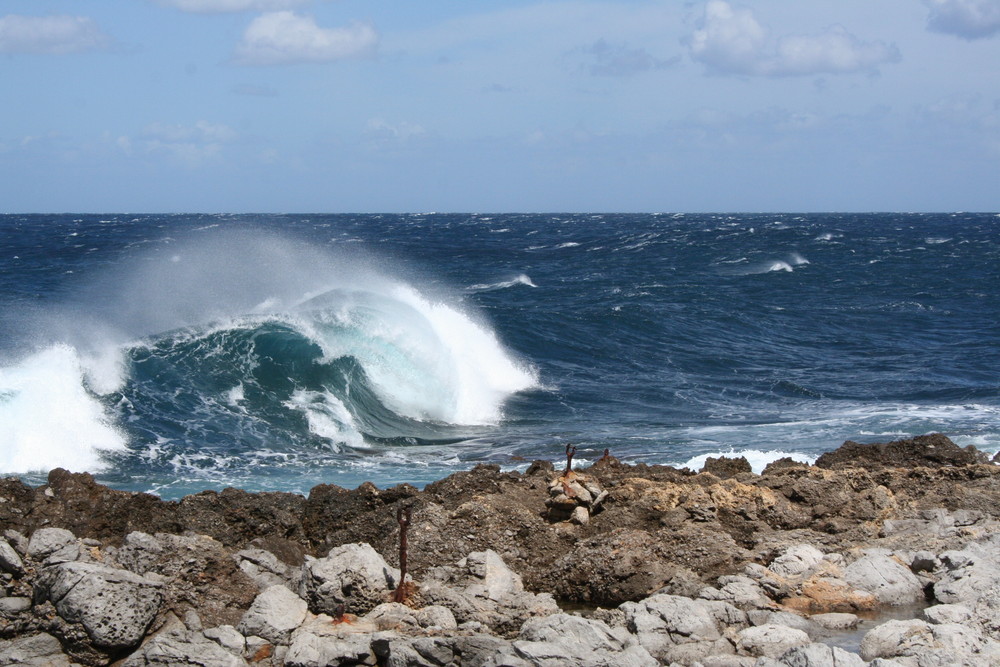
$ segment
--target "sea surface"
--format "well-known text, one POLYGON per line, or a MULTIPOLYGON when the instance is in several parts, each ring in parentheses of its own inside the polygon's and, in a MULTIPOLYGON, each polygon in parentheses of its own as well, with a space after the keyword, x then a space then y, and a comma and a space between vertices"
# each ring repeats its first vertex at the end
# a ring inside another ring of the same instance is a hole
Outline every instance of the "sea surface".
POLYGON ((808 461, 848 440, 872 443, 937 431, 991 453, 1000 449, 1000 217, 995 214, 822 214, 0 215, 0 472, 40 484, 51 467, 90 472, 111 487, 153 492, 167 498, 225 486, 306 493, 315 484, 422 484, 485 461, 518 470, 539 457, 561 463, 567 442, 578 446, 576 461, 596 460, 606 449, 623 461, 699 466, 707 455, 746 455, 757 470, 782 455, 808 461))

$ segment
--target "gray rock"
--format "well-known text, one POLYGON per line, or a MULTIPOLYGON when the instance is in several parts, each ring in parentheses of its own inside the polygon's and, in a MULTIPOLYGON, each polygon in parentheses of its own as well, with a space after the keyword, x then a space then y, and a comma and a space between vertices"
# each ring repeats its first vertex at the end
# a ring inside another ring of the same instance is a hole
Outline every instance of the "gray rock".
POLYGON ((800 630, 812 636, 816 635, 821 629, 819 626, 811 621, 811 617, 807 618, 796 613, 785 611, 773 611, 760 610, 748 612, 748 618, 752 624, 756 626, 765 625, 779 625, 800 630))
POLYGON ((834 647, 821 643, 812 643, 807 645, 793 648, 788 650, 778 658, 778 663, 784 667, 865 667, 866 663, 859 655, 852 653, 838 647, 834 647))
POLYGON ((116 559, 120 565, 131 571, 141 574, 145 574, 153 568, 160 556, 169 546, 157 536, 138 531, 133 531, 126 536, 121 547, 116 554, 116 559))
POLYGON ((160 633, 145 643, 122 663, 121 667, 174 666, 185 665, 196 667, 246 667, 249 663, 241 656, 235 654, 199 632, 186 630, 181 627, 170 631, 160 633))
POLYGON ((325 558, 319 559, 308 557, 303 565, 299 593, 314 612, 337 615, 342 604, 344 611, 362 615, 388 599, 389 593, 395 589, 400 577, 399 570, 389 566, 381 556, 368 544, 346 544, 332 549, 325 558))
POLYGON ((213 628, 209 628, 202 631, 202 635, 208 639, 215 642, 228 651, 236 655, 242 655, 246 649, 246 638, 231 625, 223 625, 213 628))
POLYGON ((789 578, 804 578, 816 569, 823 561, 824 554, 816 548, 807 544, 799 544, 788 548, 769 565, 768 569, 779 576, 789 578))
POLYGON ((824 629, 831 631, 843 631, 853 629, 858 626, 860 621, 859 617, 854 614, 848 613, 824 613, 810 616, 809 620, 824 629))
POLYGON ((286 667, 323 667, 327 665, 376 665, 377 657, 371 643, 380 635, 383 639, 397 636, 392 633, 373 633, 374 628, 369 624, 363 625, 343 624, 334 626, 324 614, 303 625, 293 633, 291 641, 284 659, 286 667))
POLYGON ((70 531, 60 528, 47 527, 38 529, 33 533, 29 541, 27 553, 33 560, 38 561, 65 562, 73 561, 77 559, 79 552, 79 547, 75 536, 70 531))
POLYGON ((298 590, 301 573, 301 569, 293 569, 282 562, 271 552, 257 548, 248 548, 237 552, 234 556, 241 570, 253 579, 261 589, 274 585, 284 585, 292 590, 298 590))
POLYGON ((736 647, 738 652, 744 655, 759 657, 763 656, 776 658, 793 648, 809 644, 811 641, 807 633, 801 630, 779 625, 762 625, 748 628, 738 633, 736 639, 736 647))
POLYGON ((972 618, 972 610, 963 605, 955 604, 939 604, 927 608, 923 610, 922 614, 925 620, 933 624, 958 623, 964 623, 972 618))
POLYGON ((905 664, 919 664, 919 667, 974 666, 998 664, 1000 660, 1000 644, 984 637, 978 630, 956 624, 932 625, 920 619, 905 621, 893 620, 882 624, 869 631, 862 640, 860 650, 861 657, 867 660, 874 660, 878 658, 898 659, 905 664))
MULTIPOLYGON (((613 629, 602 622, 566 614, 555 614, 547 617, 531 619, 524 624, 517 640, 512 642, 510 650, 515 656, 533 665, 567 666, 655 667, 659 664, 636 639, 622 628, 613 629)), ((496 664, 505 664, 501 659, 496 664)))
POLYGON ((22 665, 42 667, 68 667, 72 664, 68 657, 64 655, 59 641, 54 637, 45 633, 41 633, 6 641, 0 640, 0 665, 22 665))
POLYGON ((716 619, 707 607, 707 603, 678 596, 657 594, 638 602, 626 602, 619 606, 625 616, 625 627, 637 636, 642 646, 655 658, 661 661, 691 662, 710 655, 735 653, 732 645, 723 637, 716 619))
POLYGON ((27 610, 31 608, 31 599, 24 597, 4 597, 0 599, 0 614, 16 614, 27 610))
POLYGON ((894 558, 881 554, 868 554, 852 563, 845 568, 843 577, 851 586, 874 594, 880 603, 894 606, 912 603, 922 599, 924 595, 920 580, 908 568, 894 558))
POLYGON ((481 667, 496 660, 498 656, 507 652, 509 644, 503 640, 490 635, 475 634, 470 636, 407 638, 395 637, 384 633, 374 637, 371 645, 381 663, 388 667, 438 667, 442 665, 461 665, 465 667, 481 667))
POLYGON ((7 540, 0 538, 0 570, 4 571, 19 577, 24 573, 23 562, 20 556, 7 540))
POLYGON ((971 543, 962 550, 943 552, 939 557, 941 565, 935 573, 939 579, 933 588, 935 598, 943 603, 963 603, 969 605, 975 604, 981 593, 1000 583, 1000 559, 997 555, 1000 544, 995 540, 987 540, 981 543, 971 543))
POLYGON ((27 554, 28 540, 25 535, 13 529, 8 529, 3 532, 4 538, 16 551, 19 555, 23 556, 27 554))
POLYGON ((470 554, 453 566, 433 568, 426 575, 421 584, 420 594, 424 601, 449 608, 459 625, 474 622, 480 623, 501 634, 508 635, 516 633, 527 618, 549 615, 560 611, 550 594, 535 594, 525 591, 520 576, 508 568, 499 555, 490 550, 470 554))
POLYGON ((437 605, 430 605, 416 611, 415 616, 418 623, 422 628, 429 629, 434 629, 442 631, 449 631, 457 629, 457 622, 452 612, 445 607, 437 605))
POLYGON ((162 598, 161 583, 126 570, 90 562, 69 562, 47 567, 35 582, 35 601, 52 601, 60 616, 67 621, 81 623, 94 644, 101 647, 114 649, 129 648, 138 644, 158 611, 162 598))
POLYGON ((275 644, 287 644, 293 631, 303 623, 308 612, 307 603, 281 584, 270 587, 258 595, 250 607, 244 614, 237 629, 244 635, 257 635, 275 644))
POLYGON ((748 576, 721 576, 718 581, 720 588, 708 587, 699 592, 699 598, 708 600, 725 601, 740 609, 746 610, 775 608, 776 604, 766 595, 763 588, 753 579, 748 576))

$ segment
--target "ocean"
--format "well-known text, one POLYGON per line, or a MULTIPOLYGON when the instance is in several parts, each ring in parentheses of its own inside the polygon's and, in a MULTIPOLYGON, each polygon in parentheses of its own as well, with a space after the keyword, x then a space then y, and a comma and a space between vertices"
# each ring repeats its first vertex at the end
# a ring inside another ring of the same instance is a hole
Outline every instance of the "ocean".
POLYGON ((1 215, 0 234, 0 472, 38 485, 52 467, 91 472, 107 486, 173 497, 226 486, 305 493, 315 484, 423 484, 482 462, 520 470, 537 458, 563 462, 566 443, 575 445, 582 464, 609 452, 623 461, 699 468, 706 456, 745 455, 757 470, 783 455, 807 462, 849 440, 872 443, 937 431, 990 453, 1000 450, 1000 216, 993 214, 427 214, 397 215, 1 215))

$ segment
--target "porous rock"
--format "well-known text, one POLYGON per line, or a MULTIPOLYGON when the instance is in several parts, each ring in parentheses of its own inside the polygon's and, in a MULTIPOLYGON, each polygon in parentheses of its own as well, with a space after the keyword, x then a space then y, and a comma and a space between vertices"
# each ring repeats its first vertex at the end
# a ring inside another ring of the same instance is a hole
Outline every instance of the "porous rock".
POLYGON ((303 565, 299 594, 314 612, 335 615, 345 611, 356 614, 366 613, 386 600, 390 592, 395 589, 399 581, 400 573, 398 569, 390 567, 381 556, 366 542, 339 546, 331 550, 326 557, 319 559, 308 557, 303 565))
POLYGON ((162 599, 162 583, 122 569, 91 562, 67 562, 48 567, 35 582, 35 601, 51 600, 62 619, 81 623, 95 645, 110 649, 129 648, 139 643, 156 614, 162 599))

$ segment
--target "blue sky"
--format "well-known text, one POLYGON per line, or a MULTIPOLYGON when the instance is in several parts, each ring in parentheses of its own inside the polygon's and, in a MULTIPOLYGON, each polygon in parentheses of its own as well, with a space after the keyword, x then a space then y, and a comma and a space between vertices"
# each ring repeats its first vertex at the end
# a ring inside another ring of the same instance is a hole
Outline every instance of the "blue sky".
POLYGON ((837 0, 728 2, 590 1, 168 0, 1 0, 0 22, 0 212, 787 211, 937 211, 1000 210, 1000 0, 837 0))

